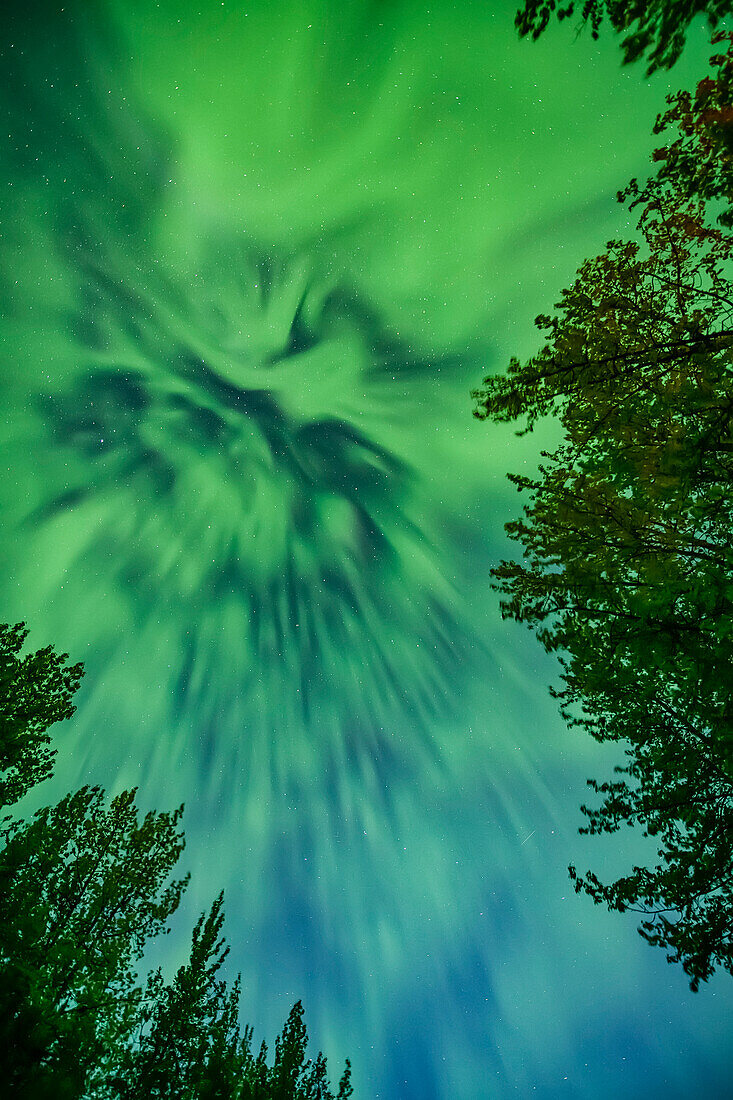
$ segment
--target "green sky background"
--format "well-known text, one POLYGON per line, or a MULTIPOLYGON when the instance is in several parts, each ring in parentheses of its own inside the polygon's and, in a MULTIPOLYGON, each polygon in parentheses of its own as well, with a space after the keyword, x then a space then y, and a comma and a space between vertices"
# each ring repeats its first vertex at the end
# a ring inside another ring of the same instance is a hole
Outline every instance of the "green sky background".
MULTIPOLYGON (((512 5, 486 3, 255 3, 124 0, 57 6, 37 0, 12 6, 2 43, 5 189, 0 200, 4 417, 0 420, 2 618, 28 620, 34 644, 51 641, 88 665, 77 717, 59 736, 59 768, 46 799, 83 782, 140 786, 143 804, 167 808, 185 799, 191 891, 164 958, 171 964, 185 951, 186 923, 224 886, 234 969, 242 968, 248 1018, 272 1036, 297 996, 304 999, 310 1032, 335 1060, 351 1054, 359 1095, 392 1098, 724 1096, 726 988, 717 981, 693 999, 680 975, 641 943, 631 922, 594 911, 568 891, 566 864, 586 857, 576 831, 586 775, 602 773, 615 759, 562 728, 544 688, 555 672, 530 636, 500 620, 487 572, 506 548, 501 526, 519 506, 504 473, 531 467, 551 426, 528 441, 471 420, 470 387, 537 344, 531 318, 550 307, 581 260, 628 227, 614 193, 648 164, 651 125, 667 91, 696 80, 707 50, 701 28, 671 78, 621 68, 614 41, 575 40, 566 24, 535 45, 515 40, 512 5)), ((628 856, 612 846, 610 869, 628 856)))

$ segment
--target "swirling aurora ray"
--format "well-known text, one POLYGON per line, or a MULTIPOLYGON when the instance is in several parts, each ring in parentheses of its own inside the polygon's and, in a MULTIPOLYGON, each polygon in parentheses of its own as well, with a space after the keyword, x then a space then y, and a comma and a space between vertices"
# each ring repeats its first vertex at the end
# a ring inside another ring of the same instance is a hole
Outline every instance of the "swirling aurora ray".
POLYGON ((4 32, 2 94, 8 186, 2 197, 3 384, 2 591, 5 618, 27 618, 34 632, 87 661, 80 711, 62 741, 56 790, 87 781, 140 786, 143 799, 161 807, 186 799, 193 909, 224 885, 235 965, 244 971, 248 1015, 272 1034, 294 997, 303 995, 314 1040, 337 1058, 351 1053, 362 1097, 638 1096, 715 1095, 725 1071, 719 1002, 690 997, 627 927, 568 899, 564 874, 591 749, 560 729, 542 685, 551 673, 532 642, 500 625, 486 581, 512 501, 502 484, 504 469, 535 460, 506 434, 471 424, 468 390, 490 364, 532 337, 524 322, 614 224, 613 189, 642 164, 647 145, 617 142, 633 123, 645 135, 662 89, 619 76, 613 51, 558 60, 551 43, 529 53, 511 39, 511 12, 468 3, 425 10, 410 4, 191 6, 181 0, 58 7, 38 2, 12 6, 4 32))

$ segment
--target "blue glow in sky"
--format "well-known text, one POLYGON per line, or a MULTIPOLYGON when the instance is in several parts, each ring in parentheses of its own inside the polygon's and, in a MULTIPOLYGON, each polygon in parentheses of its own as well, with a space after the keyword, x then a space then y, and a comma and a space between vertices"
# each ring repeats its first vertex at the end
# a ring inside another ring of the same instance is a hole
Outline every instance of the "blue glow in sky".
POLYGON ((723 978, 692 996, 682 974, 640 940, 632 919, 607 915, 573 893, 566 864, 621 867, 635 849, 577 837, 586 776, 605 772, 615 757, 564 728, 545 689, 556 671, 529 633, 501 621, 488 573, 507 548, 502 526, 519 508, 505 472, 532 468, 542 441, 472 421, 470 387, 536 343, 531 319, 555 301, 580 262, 627 226, 615 192, 647 167, 653 121, 667 91, 694 81, 706 51, 702 30, 670 78, 621 68, 616 45, 553 31, 535 45, 515 40, 512 4, 473 3, 208 2, 128 0, 55 6, 35 0, 8 17, 3 36, 2 346, 0 595, 4 620, 26 619, 36 645, 52 642, 88 666, 76 717, 61 736, 55 793, 87 782, 140 787, 143 802, 164 809, 184 801, 192 886, 167 948, 171 964, 186 950, 191 918, 224 887, 232 969, 242 971, 245 1010, 258 1038, 278 1031, 294 999, 303 998, 311 1040, 336 1065, 351 1056, 357 1097, 390 1100, 724 1098, 730 1063, 725 1041, 732 997, 723 978))

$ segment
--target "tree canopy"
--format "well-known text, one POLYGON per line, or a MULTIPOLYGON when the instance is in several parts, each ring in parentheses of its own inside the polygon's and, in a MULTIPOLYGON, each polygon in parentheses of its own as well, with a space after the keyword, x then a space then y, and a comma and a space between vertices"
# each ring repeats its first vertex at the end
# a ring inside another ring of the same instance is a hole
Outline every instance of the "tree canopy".
MULTIPOLYGON (((0 1071, 4 1095, 17 1100, 346 1100, 352 1093, 348 1060, 335 1098, 329 1086, 325 1056, 319 1053, 314 1063, 306 1057, 307 1037, 301 1002, 296 1003, 276 1043, 271 1063, 264 1043, 256 1057, 251 1051, 253 1028, 240 1026, 240 980, 229 986, 220 973, 228 950, 223 937, 223 894, 193 929, 189 960, 167 981, 160 969, 145 977, 138 972, 144 952, 154 938, 167 932, 188 880, 171 876, 185 844, 180 825, 183 810, 139 814, 135 790, 124 791, 110 800, 99 787, 84 787, 51 806, 40 808, 30 820, 6 817, 0 826, 0 1071)), ((20 656, 27 631, 20 625, 0 627, 0 765, 6 806, 51 772, 54 754, 47 731, 52 723, 73 714, 72 698, 84 670, 50 648, 20 656)))
POLYGON ((0 623, 0 808, 16 803, 31 787, 51 775, 55 751, 51 748, 48 730, 56 722, 69 718, 75 712, 72 699, 83 674, 83 665, 68 665, 68 654, 58 654, 52 646, 20 656, 28 633, 24 623, 12 625, 0 623))
POLYGON ((268 1047, 263 1043, 256 1058, 252 1052, 253 1028, 239 1029, 240 987, 239 978, 230 988, 220 976, 220 969, 229 951, 221 934, 224 920, 222 894, 218 896, 208 914, 202 914, 193 931, 190 958, 166 984, 159 969, 149 976, 138 1018, 138 1032, 115 1082, 115 1100, 218 1100, 347 1100, 352 1093, 348 1060, 335 1098, 329 1086, 326 1057, 320 1052, 314 1063, 306 1056, 308 1040, 301 1001, 295 1003, 282 1031, 276 1039, 273 1062, 268 1063, 268 1047))
POLYGON ((647 76, 659 69, 669 69, 674 65, 683 50, 690 25, 699 16, 704 16, 711 29, 715 29, 723 17, 731 13, 731 0, 661 0, 651 3, 646 0, 583 0, 582 6, 573 0, 525 0, 524 7, 516 11, 515 24, 521 36, 531 35, 535 40, 541 36, 554 16, 560 21, 579 15, 579 30, 589 24, 593 39, 598 39, 601 25, 607 19, 616 33, 623 35, 621 46, 625 64, 643 58, 647 59, 647 76))
POLYGON ((170 815, 149 813, 139 822, 134 791, 126 791, 107 804, 101 789, 84 787, 52 807, 41 808, 28 823, 16 822, 5 830, 5 844, 0 854, 0 941, 2 1048, 10 1054, 9 1077, 18 1084, 19 1094, 39 1097, 63 1095, 62 1089, 94 1088, 132 1032, 139 996, 134 968, 149 940, 165 930, 167 921, 179 903, 185 881, 166 882, 184 844, 178 828, 181 809, 170 815))
POLYGON ((612 909, 642 912, 641 934, 684 966, 694 990, 720 965, 733 972, 733 548, 730 532, 733 515, 733 237, 726 229, 731 223, 731 47, 713 58, 713 75, 702 81, 694 94, 673 96, 655 131, 673 138, 654 155, 659 170, 642 188, 635 181, 618 197, 640 211, 637 239, 609 241, 604 253, 582 265, 572 286, 563 291, 556 315, 536 318, 547 343, 526 364, 513 359, 505 375, 488 377, 476 394, 476 416, 502 422, 523 419, 529 432, 540 417, 557 416, 565 434, 559 447, 543 454, 537 477, 510 476, 527 500, 522 518, 507 524, 508 535, 522 548, 523 561, 504 561, 492 571, 504 615, 532 626, 547 650, 559 654, 563 687, 556 691, 564 717, 601 741, 619 742, 628 759, 607 782, 588 781, 601 804, 583 808, 591 835, 636 825, 657 843, 657 858, 608 884, 591 870, 583 876, 569 868, 576 888, 612 909))

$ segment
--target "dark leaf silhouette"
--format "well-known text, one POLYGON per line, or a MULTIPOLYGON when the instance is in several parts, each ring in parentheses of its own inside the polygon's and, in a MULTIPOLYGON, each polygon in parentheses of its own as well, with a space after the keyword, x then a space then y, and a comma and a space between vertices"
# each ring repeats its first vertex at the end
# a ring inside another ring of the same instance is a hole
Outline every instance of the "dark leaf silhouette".
POLYGON ((548 342, 527 364, 513 360, 505 376, 487 378, 477 394, 476 416, 503 422, 523 418, 528 432, 540 417, 557 415, 565 433, 559 448, 543 455, 538 477, 510 476, 528 499, 523 516, 506 527, 523 552, 523 561, 504 561, 493 572, 505 616, 529 623, 547 649, 559 655, 564 686, 556 693, 565 717, 600 741, 618 742, 627 758, 610 781, 589 781, 601 807, 583 807, 590 835, 637 824, 656 844, 658 858, 607 885, 592 871, 583 876, 569 868, 577 889, 616 910, 642 912, 641 934, 683 965, 695 990, 720 965, 733 972, 733 622, 733 287, 731 283, 731 148, 720 120, 730 117, 733 53, 713 58, 714 73, 693 96, 675 95, 656 132, 677 128, 656 173, 643 188, 634 181, 619 198, 640 211, 637 240, 608 242, 606 252, 584 264, 558 304, 558 315, 536 319, 548 342))

